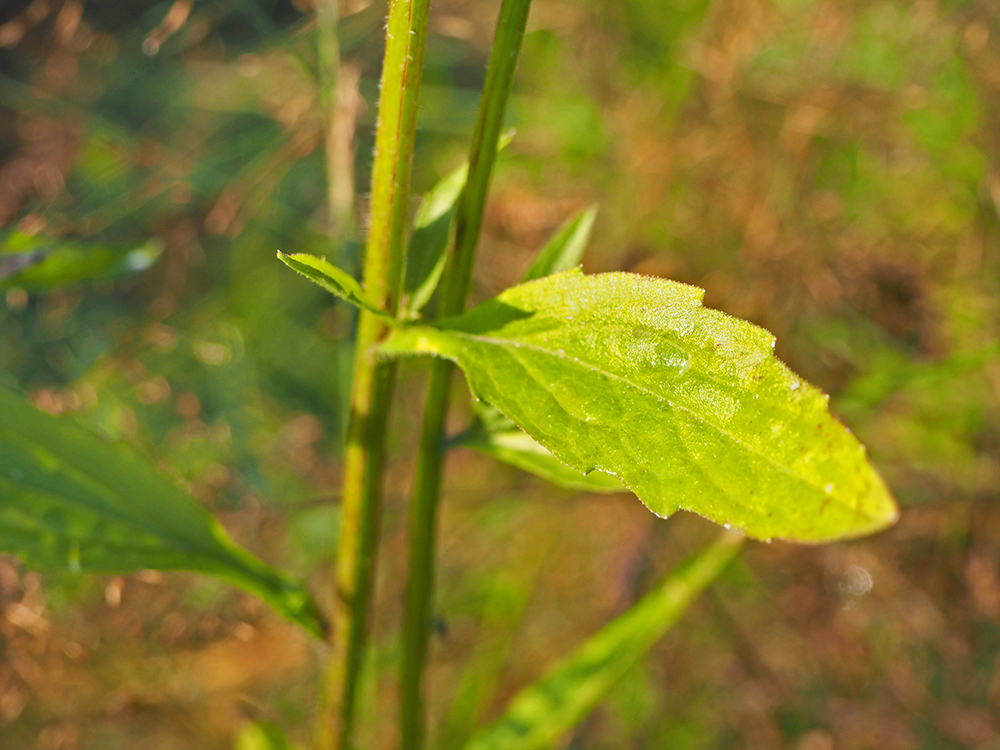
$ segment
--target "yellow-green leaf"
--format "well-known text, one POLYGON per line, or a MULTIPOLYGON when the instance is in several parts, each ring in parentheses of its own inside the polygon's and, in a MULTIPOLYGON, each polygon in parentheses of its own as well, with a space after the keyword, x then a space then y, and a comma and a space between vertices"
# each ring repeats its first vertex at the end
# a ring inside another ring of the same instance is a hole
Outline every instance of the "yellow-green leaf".
POLYGON ((584 473, 597 469, 616 476, 658 515, 667 516, 679 509, 689 510, 758 538, 820 542, 872 533, 894 522, 898 508, 881 478, 869 463, 863 446, 827 409, 828 397, 787 368, 773 354, 774 337, 763 329, 701 305, 703 290, 675 282, 625 273, 586 276, 575 269, 514 287, 472 310, 436 324, 398 331, 381 347, 386 354, 429 354, 451 358, 464 370, 474 395, 492 404, 563 462, 584 473))
POLYGON ((395 324, 395 319, 376 305, 364 292, 359 282, 346 272, 322 258, 303 253, 287 255, 279 250, 276 256, 286 265, 332 294, 356 306, 386 319, 395 324))

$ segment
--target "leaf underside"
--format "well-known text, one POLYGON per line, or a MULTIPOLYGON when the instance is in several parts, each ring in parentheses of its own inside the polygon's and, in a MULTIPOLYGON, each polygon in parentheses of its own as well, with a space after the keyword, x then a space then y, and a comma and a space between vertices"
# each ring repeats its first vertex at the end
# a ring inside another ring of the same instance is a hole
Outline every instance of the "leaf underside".
POLYGON ((600 471, 592 471, 588 475, 572 469, 492 407, 478 402, 478 417, 471 427, 449 442, 449 448, 470 448, 546 480, 566 490, 599 493, 611 493, 625 491, 618 479, 600 471))
POLYGON ((773 355, 774 337, 761 328, 701 305, 703 290, 680 283, 620 272, 587 276, 575 269, 515 287, 470 311, 437 324, 398 331, 381 347, 386 354, 432 354, 454 360, 465 373, 475 396, 490 403, 566 464, 586 474, 597 468, 618 478, 660 517, 684 508, 757 538, 820 542, 869 534, 892 523, 899 512, 883 481, 867 460, 865 448, 827 409, 828 397, 796 375, 773 355))
POLYGON ((317 636, 322 629, 315 604, 302 584, 273 569, 235 544, 203 506, 125 445, 107 443, 67 416, 57 418, 38 410, 6 389, 0 388, 0 541, 0 551, 13 554, 35 569, 95 572, 131 572, 144 569, 197 571, 219 577, 261 597, 279 612, 317 636))

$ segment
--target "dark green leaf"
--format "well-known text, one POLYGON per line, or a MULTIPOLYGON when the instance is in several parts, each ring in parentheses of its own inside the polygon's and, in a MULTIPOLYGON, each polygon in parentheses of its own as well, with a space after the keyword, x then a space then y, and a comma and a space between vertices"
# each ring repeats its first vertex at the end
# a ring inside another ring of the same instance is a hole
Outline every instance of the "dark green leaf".
POLYGON ((107 443, 69 417, 57 418, 40 411, 6 389, 0 388, 0 541, 0 550, 19 556, 31 568, 97 572, 129 572, 144 569, 197 571, 219 577, 259 596, 286 617, 319 637, 322 628, 317 608, 303 585, 270 567, 232 542, 217 521, 194 499, 125 445, 107 443))
POLYGON ((610 623, 538 682, 524 689, 512 700, 506 713, 467 743, 463 750, 536 750, 550 747, 563 735, 574 727, 594 708, 613 686, 677 621, 694 598, 713 581, 738 552, 743 540, 734 534, 725 534, 717 541, 676 569, 660 586, 627 612, 610 623))
POLYGON ((30 289, 48 289, 86 282, 99 281, 145 270, 157 260, 162 252, 162 245, 156 240, 137 245, 112 245, 38 235, 28 235, 13 229, 0 239, 0 287, 18 286, 30 289))
POLYGON ((597 206, 590 206, 577 214, 564 224, 541 250, 524 275, 523 281, 529 281, 570 269, 579 265, 592 231, 597 212, 597 206))
POLYGON ((376 304, 366 296, 359 282, 349 274, 322 258, 302 253, 287 255, 278 250, 277 257, 286 265, 332 294, 356 306, 393 322, 394 318, 378 308, 376 304))
POLYGON ((680 283, 624 273, 585 276, 576 269, 515 287, 473 310, 440 323, 397 332, 382 347, 389 354, 432 354, 453 359, 465 371, 474 395, 492 404, 563 461, 582 472, 600 469, 619 478, 657 514, 666 517, 682 507, 755 537, 819 542, 871 533, 892 523, 899 512, 883 481, 867 461, 865 448, 827 409, 828 397, 798 377, 773 356, 773 337, 762 329, 701 305, 702 290, 680 283))

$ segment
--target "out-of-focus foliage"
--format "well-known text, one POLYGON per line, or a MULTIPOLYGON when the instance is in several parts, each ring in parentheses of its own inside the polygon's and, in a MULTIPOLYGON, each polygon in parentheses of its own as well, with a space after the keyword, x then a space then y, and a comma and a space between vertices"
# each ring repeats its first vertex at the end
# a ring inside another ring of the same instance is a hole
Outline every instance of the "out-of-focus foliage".
POLYGON ((126 445, 109 445, 68 417, 57 418, 38 410, 7 389, 0 389, 0 412, 5 416, 0 432, 0 548, 19 557, 33 569, 84 572, 137 572, 145 569, 198 571, 231 582, 257 595, 315 637, 324 635, 319 613, 306 588, 234 545, 214 518, 195 500, 160 474, 126 445))
MULTIPOLYGON (((473 296, 480 302, 519 280, 537 251, 568 216, 592 202, 602 206, 583 265, 588 272, 625 269, 703 286, 707 305, 751 320, 777 334, 780 358, 833 396, 832 407, 859 436, 904 507, 899 527, 874 539, 820 550, 754 545, 716 594, 699 604, 570 739, 578 747, 984 748, 1000 739, 997 661, 1000 656, 999 359, 1000 31, 993 6, 982 0, 926 2, 535 0, 511 118, 519 134, 500 159, 473 296)), ((337 456, 351 359, 351 310, 274 263, 275 250, 312 253, 355 272, 356 246, 329 240, 309 4, 284 0, 15 1, 0 4, 0 217, 5 231, 100 248, 163 243, 162 257, 148 271, 47 292, 11 284, 0 299, 0 377, 52 411, 71 410, 96 429, 139 445, 220 516, 232 536, 267 560, 305 574, 336 545, 337 456)), ((314 660, 305 643, 251 599, 196 579, 146 575, 90 580, 28 574, 5 560, 0 565, 0 748, 229 748, 246 719, 280 719, 294 741, 304 742, 314 693, 314 660)), ((661 524, 630 497, 570 495, 471 451, 455 451, 448 466, 438 604, 440 626, 430 673, 432 737, 453 748, 552 660, 570 653, 711 531, 683 514, 661 524)), ((415 175, 421 193, 462 162, 496 10, 494 3, 439 0, 434 6, 415 175)), ((378 720, 392 701, 408 478, 391 466, 376 624, 360 745, 391 746, 393 723, 378 720)), ((359 222, 363 221, 383 8, 352 1, 344 3, 343 57, 360 82, 352 104, 359 222)), ((391 449, 402 467, 412 446, 417 396, 401 389, 391 449)))
POLYGON ((83 244, 62 238, 49 238, 37 235, 30 235, 14 230, 0 238, 0 288, 15 286, 33 289, 51 289, 64 287, 83 282, 95 281, 147 270, 158 258, 162 249, 155 241, 136 246, 115 247, 83 244))

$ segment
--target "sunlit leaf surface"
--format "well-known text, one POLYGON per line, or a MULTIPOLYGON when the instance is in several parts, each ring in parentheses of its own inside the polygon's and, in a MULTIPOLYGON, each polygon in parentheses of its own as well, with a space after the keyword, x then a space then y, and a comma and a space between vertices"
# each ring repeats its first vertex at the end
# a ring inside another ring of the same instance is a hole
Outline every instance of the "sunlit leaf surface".
POLYGON ((773 356, 773 337, 763 329, 701 305, 703 290, 680 283, 623 273, 586 276, 576 269, 515 287, 477 308, 432 327, 416 327, 398 332, 382 347, 387 354, 428 353, 453 359, 465 372, 475 395, 492 404, 568 465, 586 473, 598 468, 617 477, 661 517, 685 508, 760 539, 780 538, 816 542, 867 534, 887 526, 897 518, 897 507, 882 480, 867 461, 865 448, 827 409, 828 397, 797 376, 773 356))
POLYGON ((346 272, 322 258, 303 253, 288 255, 278 250, 277 257, 286 265, 332 294, 352 304, 382 317, 392 319, 371 300, 365 294, 359 282, 346 272))
POLYGON ((569 219, 540 251, 525 274, 523 281, 529 281, 573 268, 579 264, 591 234, 597 212, 596 206, 590 206, 569 219))
POLYGON ((57 418, 38 410, 5 388, 0 388, 0 535, 0 550, 18 556, 31 568, 97 572, 128 572, 145 569, 198 571, 219 577, 259 596, 285 616, 318 636, 322 630, 315 605, 303 585, 270 567, 232 542, 214 518, 194 499, 125 445, 107 443, 69 417, 57 418))

